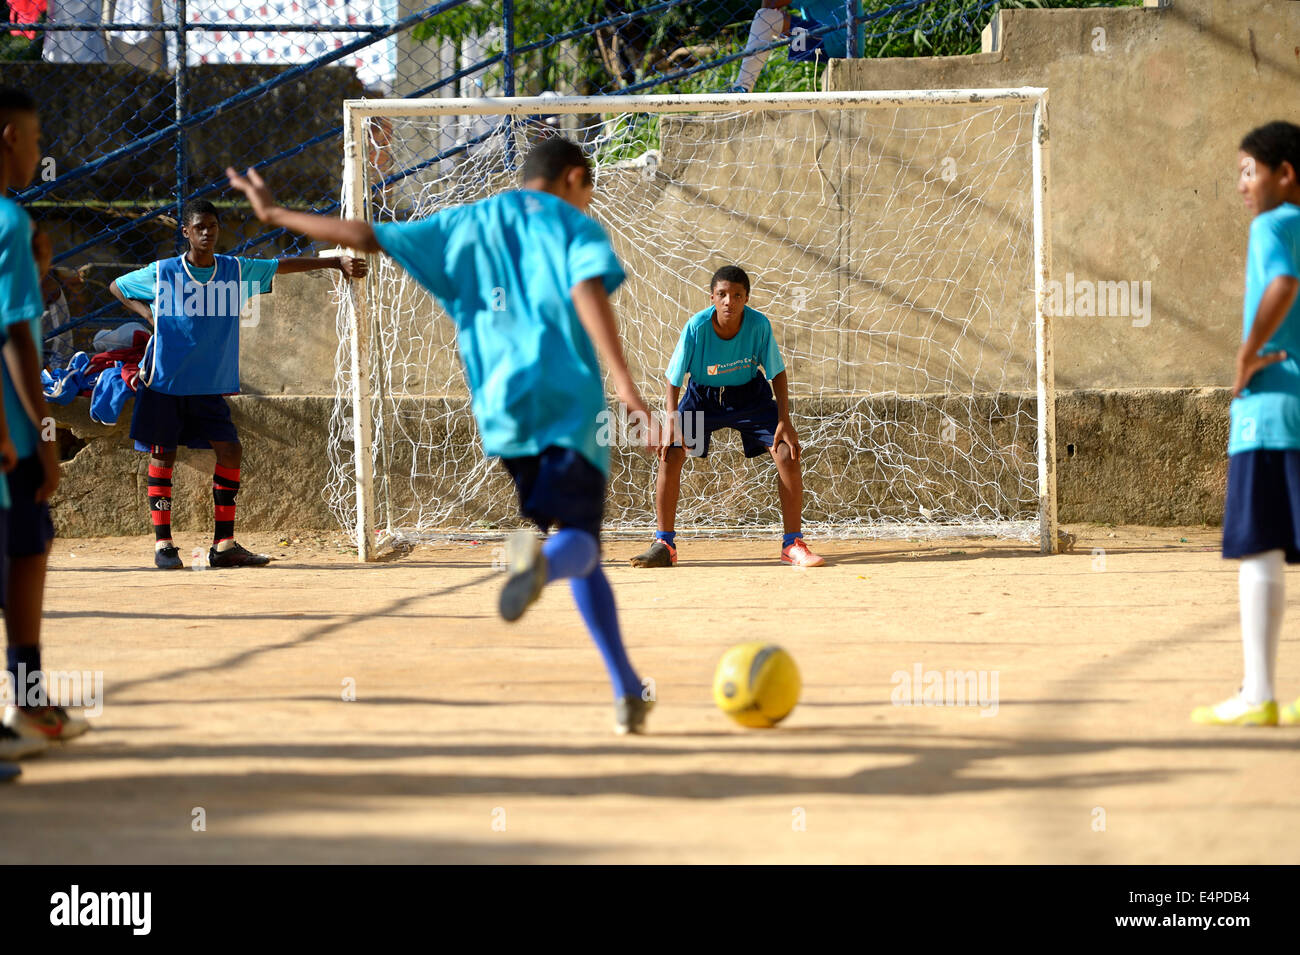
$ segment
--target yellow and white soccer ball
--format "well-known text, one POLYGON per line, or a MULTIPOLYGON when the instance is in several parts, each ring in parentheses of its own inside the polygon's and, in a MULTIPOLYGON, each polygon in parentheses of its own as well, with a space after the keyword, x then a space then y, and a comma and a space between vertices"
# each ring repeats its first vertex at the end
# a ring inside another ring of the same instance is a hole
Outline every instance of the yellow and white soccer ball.
POLYGON ((758 641, 741 644, 728 650, 720 660, 715 673, 713 691, 715 703, 731 719, 743 726, 755 728, 771 728, 790 714, 798 701, 801 689, 801 678, 794 660, 788 652, 774 644, 758 641))

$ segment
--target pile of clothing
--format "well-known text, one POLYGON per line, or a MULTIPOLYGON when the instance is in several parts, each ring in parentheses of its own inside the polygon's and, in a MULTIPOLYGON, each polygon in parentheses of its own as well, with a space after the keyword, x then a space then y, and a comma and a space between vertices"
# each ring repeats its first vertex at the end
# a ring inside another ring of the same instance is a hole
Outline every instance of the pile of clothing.
POLYGON ((67 405, 80 395, 90 397, 90 417, 96 422, 108 425, 116 423, 128 399, 133 396, 146 347, 151 336, 150 330, 136 322, 99 332, 94 339, 95 353, 77 352, 71 358, 66 367, 42 371, 42 381, 46 400, 52 404, 67 405))

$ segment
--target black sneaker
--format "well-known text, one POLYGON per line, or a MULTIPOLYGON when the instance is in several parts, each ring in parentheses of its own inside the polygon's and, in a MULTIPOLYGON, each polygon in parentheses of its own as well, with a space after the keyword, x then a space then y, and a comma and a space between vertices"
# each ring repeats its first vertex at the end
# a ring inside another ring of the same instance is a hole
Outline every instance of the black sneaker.
POLYGON ((615 703, 616 720, 614 730, 617 735, 638 734, 644 734, 646 717, 654 705, 654 700, 646 701, 639 695, 619 698, 615 703))
POLYGON ((675 548, 662 539, 656 538, 647 551, 631 559, 631 567, 672 567, 677 563, 677 553, 675 548))
POLYGON ((263 566, 269 563, 271 559, 268 555, 253 554, 237 543, 224 551, 218 551, 215 545, 210 548, 209 557, 209 567, 216 568, 263 566))
POLYGON ((156 549, 155 554, 155 564, 158 569, 182 569, 184 566, 179 555, 178 549, 173 545, 168 545, 164 547, 156 549))

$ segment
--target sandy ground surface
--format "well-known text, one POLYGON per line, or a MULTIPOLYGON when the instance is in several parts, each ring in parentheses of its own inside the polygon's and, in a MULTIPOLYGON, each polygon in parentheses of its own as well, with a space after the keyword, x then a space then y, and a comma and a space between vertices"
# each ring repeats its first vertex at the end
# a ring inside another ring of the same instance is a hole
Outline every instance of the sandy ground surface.
MULTIPOLYGON (((46 668, 102 671, 105 695, 91 734, 23 763, 23 778, 0 788, 0 862, 20 862, 1089 862, 1300 862, 1300 729, 1203 729, 1188 722, 1191 706, 1228 696, 1241 674, 1234 564, 1220 560, 1213 529, 1082 528, 1076 553, 1043 559, 1021 545, 980 541, 825 543, 829 567, 801 572, 779 565, 772 541, 681 541, 682 564, 671 570, 633 570, 625 564, 640 542, 607 541, 606 559, 633 661, 658 691, 649 736, 615 738, 607 680, 564 586, 552 587, 518 625, 497 618, 493 543, 428 545, 380 564, 358 566, 338 535, 246 535, 244 542, 277 557, 268 569, 162 573, 148 568, 148 539, 58 540, 47 591, 46 668), (796 656, 806 684, 800 706, 782 727, 765 732, 736 728, 711 705, 711 671, 724 648, 747 638, 780 642, 796 656), (916 670, 984 672, 986 706, 902 706, 894 702, 916 670)), ((1283 638, 1279 694, 1300 695, 1296 615, 1283 638)))

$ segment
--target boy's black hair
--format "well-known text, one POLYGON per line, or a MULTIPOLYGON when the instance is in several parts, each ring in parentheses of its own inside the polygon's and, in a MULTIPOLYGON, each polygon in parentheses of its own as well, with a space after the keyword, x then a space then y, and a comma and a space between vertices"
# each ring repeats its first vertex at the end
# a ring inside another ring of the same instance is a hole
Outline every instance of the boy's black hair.
POLYGON ((719 281, 725 281, 739 284, 743 286, 747 296, 750 294, 751 287, 749 278, 743 269, 734 265, 729 265, 719 268, 713 275, 710 284, 711 294, 719 281))
POLYGON ((213 203, 203 199, 193 199, 186 202, 182 208, 182 225, 187 226, 195 219, 210 214, 220 220, 220 216, 217 209, 213 203))
POLYGON ((16 87, 0 86, 0 129, 9 124, 15 114, 24 112, 34 114, 38 112, 36 101, 31 95, 24 90, 16 87))
POLYGON ((1296 174, 1300 176, 1300 126, 1286 121, 1274 121, 1253 130, 1242 139, 1239 148, 1258 161, 1277 171, 1283 162, 1289 162, 1296 174))
POLYGON ((532 148, 525 159, 521 173, 521 182, 527 182, 539 179, 551 183, 561 179, 569 168, 580 167, 586 172, 586 181, 590 182, 592 178, 592 168, 591 161, 578 144, 563 136, 553 135, 544 139, 532 148))

